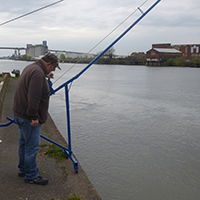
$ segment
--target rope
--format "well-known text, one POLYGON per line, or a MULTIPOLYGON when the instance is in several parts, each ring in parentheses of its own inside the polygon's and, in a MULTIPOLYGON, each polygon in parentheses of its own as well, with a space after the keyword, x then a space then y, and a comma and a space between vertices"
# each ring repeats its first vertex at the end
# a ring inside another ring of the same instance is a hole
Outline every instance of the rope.
MULTIPOLYGON (((147 0, 143 3, 135 10, 129 15, 118 25, 110 32, 102 39, 90 50, 86 53, 86 56, 99 45, 108 37, 116 30, 126 21, 134 14, 136 13, 134 12, 138 11, 138 8, 139 8, 146 4, 148 0, 147 0)), ((81 58, 79 59, 77 59, 79 60, 68 69, 59 77, 52 83, 55 83, 56 82, 61 78, 69 71, 77 64, 83 59, 81 58)))
POLYGON ((0 26, 4 25, 13 21, 17 20, 26 16, 34 13, 46 8, 54 5, 61 2, 61 1, 65 1, 64 0, 60 0, 60 1, 55 2, 46 6, 40 8, 30 12, 20 16, 7 21, 0 24, 0 26))

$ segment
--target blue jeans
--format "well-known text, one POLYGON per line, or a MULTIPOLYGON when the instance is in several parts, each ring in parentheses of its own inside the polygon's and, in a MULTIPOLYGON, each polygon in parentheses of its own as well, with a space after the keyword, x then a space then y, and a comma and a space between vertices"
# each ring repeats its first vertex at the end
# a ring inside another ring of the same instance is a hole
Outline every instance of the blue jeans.
POLYGON ((40 146, 40 136, 41 124, 37 125, 39 126, 34 127, 31 125, 31 121, 27 119, 22 118, 18 116, 14 115, 15 122, 16 122, 19 128, 20 135, 19 146, 19 163, 18 167, 19 169, 19 173, 25 173, 25 178, 31 180, 39 176, 37 172, 37 166, 36 161, 37 151, 39 150, 40 146))

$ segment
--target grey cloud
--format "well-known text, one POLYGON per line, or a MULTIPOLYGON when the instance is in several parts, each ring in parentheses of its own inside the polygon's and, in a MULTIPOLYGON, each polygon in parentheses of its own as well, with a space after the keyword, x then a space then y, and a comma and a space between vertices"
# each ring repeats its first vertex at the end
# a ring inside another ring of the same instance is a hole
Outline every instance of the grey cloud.
MULTIPOLYGON (((101 39, 115 27, 140 5, 145 1, 141 0, 94 0, 92 1, 88 0, 74 1, 66 0, 58 4, 14 22, 0 27, 2 36, 0 39, 0 43, 4 45, 8 45, 8 41, 15 44, 38 43, 45 39, 49 40, 49 44, 53 44, 53 47, 57 49, 66 47, 75 50, 89 49, 88 44, 97 42, 101 39)), ((199 31, 199 22, 200 16, 199 12, 200 4, 200 0, 193 0, 189 1, 183 0, 162 0, 136 27, 135 31, 131 31, 120 43, 117 47, 121 53, 122 49, 127 49, 127 52, 131 52, 133 47, 131 43, 140 50, 146 46, 151 46, 153 41, 162 42, 162 38, 167 38, 169 40, 177 40, 177 44, 180 37, 176 33, 178 28, 182 30, 182 40, 184 40, 184 34, 187 36, 189 31, 193 38, 196 38, 199 31), (142 44, 138 41, 145 41, 145 44, 142 44), (162 37, 160 35, 162 32, 162 37)), ((58 0, 42 0, 38 1, 32 0, 10 0, 4 1, 0 0, 0 23, 2 22, 34 10, 57 1, 58 0)), ((142 14, 138 11, 116 31, 111 38, 113 38, 135 21, 141 15, 142 14)), ((141 8, 144 11, 157 0, 150 0, 141 8)))

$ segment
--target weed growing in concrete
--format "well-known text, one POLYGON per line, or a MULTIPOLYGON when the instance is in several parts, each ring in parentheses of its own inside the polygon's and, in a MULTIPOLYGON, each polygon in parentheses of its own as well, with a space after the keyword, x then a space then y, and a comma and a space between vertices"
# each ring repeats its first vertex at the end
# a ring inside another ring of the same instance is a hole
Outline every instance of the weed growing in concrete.
POLYGON ((65 166, 62 166, 61 168, 64 174, 67 175, 68 173, 65 166))
MULTIPOLYGON (((82 197, 78 196, 75 195, 64 199, 65 200, 81 200, 81 198, 82 197)), ((54 199, 54 198, 51 200, 61 200, 59 199, 54 199)))
POLYGON ((66 199, 64 200, 81 200, 81 197, 79 196, 74 196, 76 195, 69 197, 66 199))
POLYGON ((62 148, 58 147, 58 146, 53 144, 47 145, 48 144, 44 144, 40 146, 43 147, 48 147, 46 150, 46 151, 45 155, 55 158, 60 161, 62 161, 66 158, 62 148))

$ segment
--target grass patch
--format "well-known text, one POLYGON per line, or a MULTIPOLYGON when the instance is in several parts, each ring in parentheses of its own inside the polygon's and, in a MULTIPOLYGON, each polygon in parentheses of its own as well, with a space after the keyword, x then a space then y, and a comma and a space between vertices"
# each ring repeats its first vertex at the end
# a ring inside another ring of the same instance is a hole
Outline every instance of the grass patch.
POLYGON ((9 77, 9 79, 14 80, 18 80, 20 78, 18 77, 9 77))
MULTIPOLYGON (((66 200, 81 200, 81 197, 79 196, 73 195, 75 196, 70 196, 70 197, 63 199, 66 200)), ((61 200, 59 199, 54 199, 54 198, 51 200, 61 200)))
POLYGON ((69 197, 66 199, 64 200, 81 200, 81 197, 79 196, 74 196, 76 195, 69 197))
POLYGON ((49 156, 50 157, 56 158, 57 160, 62 161, 66 158, 62 148, 61 148, 56 145, 52 144, 48 145, 47 144, 43 144, 39 146, 42 148, 45 148, 46 150, 45 155, 49 156))
POLYGON ((41 144, 40 147, 43 148, 49 146, 46 144, 41 144))

